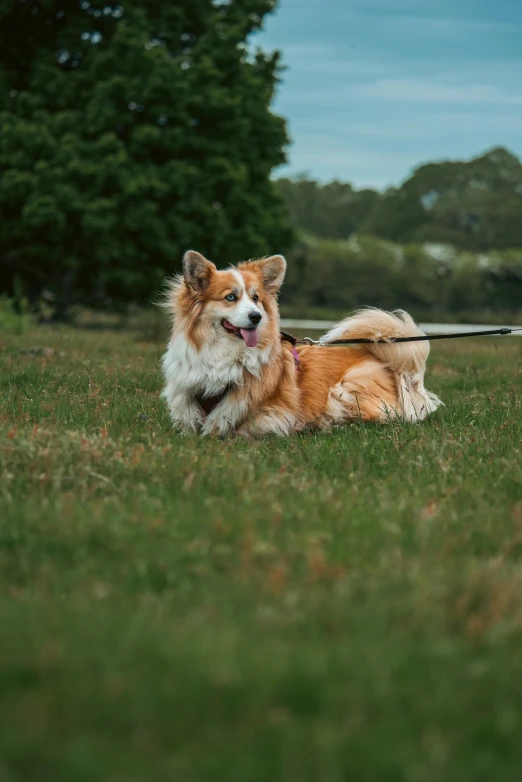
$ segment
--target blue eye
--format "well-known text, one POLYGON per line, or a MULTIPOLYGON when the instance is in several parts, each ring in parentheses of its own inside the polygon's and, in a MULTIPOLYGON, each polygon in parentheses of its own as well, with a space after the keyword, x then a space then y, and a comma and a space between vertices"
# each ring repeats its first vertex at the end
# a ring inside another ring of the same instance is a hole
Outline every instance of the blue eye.
POLYGON ((233 293, 229 293, 225 298, 225 300, 230 301, 230 302, 237 301, 237 296, 233 293))

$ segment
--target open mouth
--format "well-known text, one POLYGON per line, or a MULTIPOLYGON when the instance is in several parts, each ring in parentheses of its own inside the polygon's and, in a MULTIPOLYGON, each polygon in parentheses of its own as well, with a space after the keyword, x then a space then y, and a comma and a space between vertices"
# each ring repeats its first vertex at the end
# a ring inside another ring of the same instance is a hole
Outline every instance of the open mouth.
POLYGON ((238 328, 225 319, 222 322, 224 329, 229 333, 241 339, 243 339, 248 347, 256 347, 258 343, 258 332, 256 328, 238 328))

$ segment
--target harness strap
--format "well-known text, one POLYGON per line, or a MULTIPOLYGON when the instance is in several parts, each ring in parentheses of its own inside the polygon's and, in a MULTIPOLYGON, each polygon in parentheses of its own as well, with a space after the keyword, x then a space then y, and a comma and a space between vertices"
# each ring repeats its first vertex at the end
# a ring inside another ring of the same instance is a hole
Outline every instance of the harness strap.
POLYGON ((208 416, 216 408, 229 392, 232 388, 231 384, 225 388, 220 394, 209 396, 196 395, 195 400, 201 408, 206 416, 208 416))
POLYGON ((292 335, 282 331, 280 331, 280 336, 282 341, 288 341, 292 346, 292 353, 296 367, 299 368, 300 364, 300 359, 296 349, 296 345, 302 342, 292 335))

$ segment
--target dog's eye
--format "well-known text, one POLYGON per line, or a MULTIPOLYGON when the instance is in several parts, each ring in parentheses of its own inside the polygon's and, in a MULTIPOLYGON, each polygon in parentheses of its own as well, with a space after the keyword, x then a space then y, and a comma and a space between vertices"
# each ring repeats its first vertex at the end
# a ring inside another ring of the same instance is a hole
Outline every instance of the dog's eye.
POLYGON ((252 297, 252 301, 255 303, 257 303, 259 300, 259 296, 256 294, 255 293, 252 297))
POLYGON ((237 301, 237 296, 233 293, 229 293, 225 298, 225 300, 232 302, 237 301))

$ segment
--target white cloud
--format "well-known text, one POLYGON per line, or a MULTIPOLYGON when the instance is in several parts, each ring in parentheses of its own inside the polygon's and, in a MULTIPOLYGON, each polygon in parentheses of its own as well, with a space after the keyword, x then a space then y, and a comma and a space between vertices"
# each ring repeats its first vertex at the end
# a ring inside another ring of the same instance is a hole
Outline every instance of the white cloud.
POLYGON ((502 104, 517 105, 522 104, 522 93, 515 94, 491 85, 462 85, 456 86, 445 84, 431 83, 427 81, 401 80, 380 80, 375 82, 358 85, 354 89, 355 94, 362 97, 374 98, 386 100, 427 103, 466 104, 502 104))
POLYGON ((513 26, 508 22, 488 19, 481 19, 456 15, 454 16, 448 15, 444 17, 433 12, 422 15, 418 14, 399 14, 392 12, 380 15, 379 22, 388 28, 392 27, 396 32, 409 33, 416 35, 456 37, 465 33, 478 33, 483 32, 491 34, 508 30, 513 26))
POLYGON ((375 111, 382 114, 384 102, 392 102, 396 108, 410 104, 421 104, 437 106, 483 106, 485 110, 496 106, 517 107, 522 105, 522 92, 509 91, 492 85, 482 84, 448 84, 432 82, 428 80, 386 79, 380 79, 357 84, 349 82, 337 83, 323 88, 319 85, 309 86, 304 83, 295 84, 291 90, 279 93, 278 110, 285 112, 297 108, 314 106, 322 109, 336 106, 346 112, 356 102, 358 106, 362 100, 375 100, 375 111))
POLYGON ((402 154, 389 154, 383 153, 378 155, 369 151, 363 152, 349 148, 328 151, 322 147, 308 146, 305 142, 301 142, 298 151, 294 154, 291 167, 282 168, 276 175, 284 175, 311 172, 312 176, 322 181, 337 179, 356 183, 358 188, 372 187, 381 189, 398 182, 417 165, 417 161, 412 155, 402 154))

